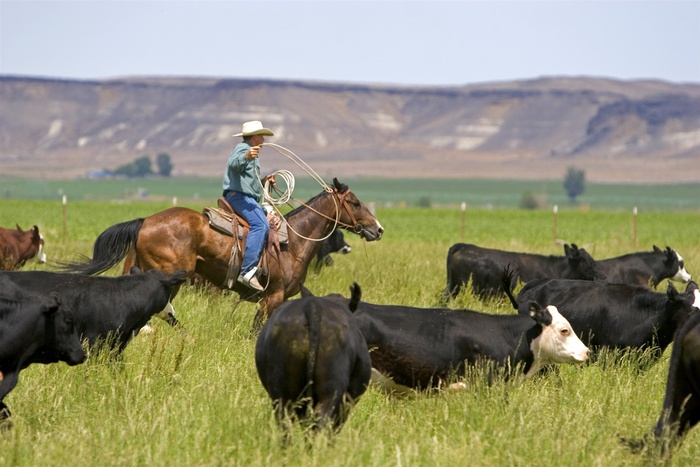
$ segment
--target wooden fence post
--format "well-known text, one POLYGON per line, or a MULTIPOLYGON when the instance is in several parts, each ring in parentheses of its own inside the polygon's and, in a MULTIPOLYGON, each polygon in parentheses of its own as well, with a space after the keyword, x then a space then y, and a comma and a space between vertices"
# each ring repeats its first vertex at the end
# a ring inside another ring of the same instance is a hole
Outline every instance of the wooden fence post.
POLYGON ((638 210, 636 206, 633 209, 632 231, 632 243, 634 248, 638 247, 637 246, 637 216, 638 210))
POLYGON ((465 223, 466 207, 466 203, 462 201, 461 206, 461 242, 464 243, 465 241, 465 223))
POLYGON ((67 237, 67 195, 64 194, 62 198, 62 206, 63 228, 63 240, 65 241, 67 237))

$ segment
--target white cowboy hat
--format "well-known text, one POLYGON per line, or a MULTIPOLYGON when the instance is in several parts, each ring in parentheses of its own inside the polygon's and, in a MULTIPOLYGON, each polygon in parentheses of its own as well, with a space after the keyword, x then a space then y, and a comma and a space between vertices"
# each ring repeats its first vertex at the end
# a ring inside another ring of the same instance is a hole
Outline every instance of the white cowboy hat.
POLYGON ((263 127, 262 123, 259 121, 251 121, 243 123, 242 128, 242 132, 237 134, 233 135, 234 137, 245 136, 257 135, 274 136, 272 130, 263 127))

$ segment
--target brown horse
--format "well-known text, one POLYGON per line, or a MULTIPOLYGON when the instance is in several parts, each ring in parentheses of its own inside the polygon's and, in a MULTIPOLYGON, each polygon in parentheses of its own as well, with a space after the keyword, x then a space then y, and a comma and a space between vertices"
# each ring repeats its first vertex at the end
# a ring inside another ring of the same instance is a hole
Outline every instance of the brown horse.
MULTIPOLYGON (((126 275, 133 265, 143 270, 160 269, 168 275, 183 269, 190 275, 197 273, 214 284, 224 287, 234 239, 212 229, 204 215, 188 208, 174 207, 147 217, 121 223, 110 227, 97 237, 93 250, 93 258, 84 263, 69 263, 64 266, 66 271, 83 274, 99 274, 113 267, 126 257, 123 271, 126 275)), ((334 187, 322 192, 286 215, 289 239, 288 244, 273 253, 267 250, 259 278, 261 284, 267 288, 261 293, 236 282, 232 288, 243 300, 261 303, 254 322, 254 328, 259 328, 267 317, 284 301, 300 292, 310 263, 320 248, 322 239, 338 226, 358 234, 367 241, 379 240, 384 232, 382 226, 363 203, 343 184, 334 179, 334 187)))

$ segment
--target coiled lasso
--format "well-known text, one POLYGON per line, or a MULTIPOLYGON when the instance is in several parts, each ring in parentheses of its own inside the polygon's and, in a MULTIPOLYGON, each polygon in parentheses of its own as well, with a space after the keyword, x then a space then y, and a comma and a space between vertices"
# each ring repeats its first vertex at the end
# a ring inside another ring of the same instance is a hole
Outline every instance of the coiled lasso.
MULTIPOLYGON (((279 196, 275 197, 270 192, 270 181, 267 180, 263 183, 256 168, 256 175, 260 184, 264 187, 263 194, 264 201, 268 202, 278 214, 280 219, 287 224, 287 227, 300 237, 312 241, 322 241, 329 237, 337 227, 339 221, 340 211, 337 198, 333 197, 336 209, 336 213, 333 228, 327 236, 317 239, 309 238, 302 235, 292 228, 281 213, 277 206, 285 204, 289 202, 295 187, 295 180, 294 176, 289 170, 281 169, 271 173, 275 178, 279 177, 286 183, 286 189, 282 191, 278 190, 279 196)), ((311 167, 292 151, 282 146, 272 143, 263 143, 262 146, 270 147, 274 149, 280 154, 291 160, 298 166, 308 173, 313 179, 317 181, 326 192, 330 193, 334 191, 311 167)))

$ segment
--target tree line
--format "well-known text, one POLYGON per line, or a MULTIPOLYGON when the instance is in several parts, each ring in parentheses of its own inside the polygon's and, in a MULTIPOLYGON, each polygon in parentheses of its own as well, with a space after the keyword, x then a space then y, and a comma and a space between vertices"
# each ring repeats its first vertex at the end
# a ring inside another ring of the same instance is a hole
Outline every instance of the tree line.
POLYGON ((154 171, 151 159, 149 155, 145 155, 136 159, 129 163, 121 165, 114 170, 114 175, 122 175, 131 178, 140 178, 155 175, 166 177, 170 176, 174 167, 171 161, 170 155, 166 153, 159 153, 156 157, 155 163, 156 165, 156 171, 154 171))

